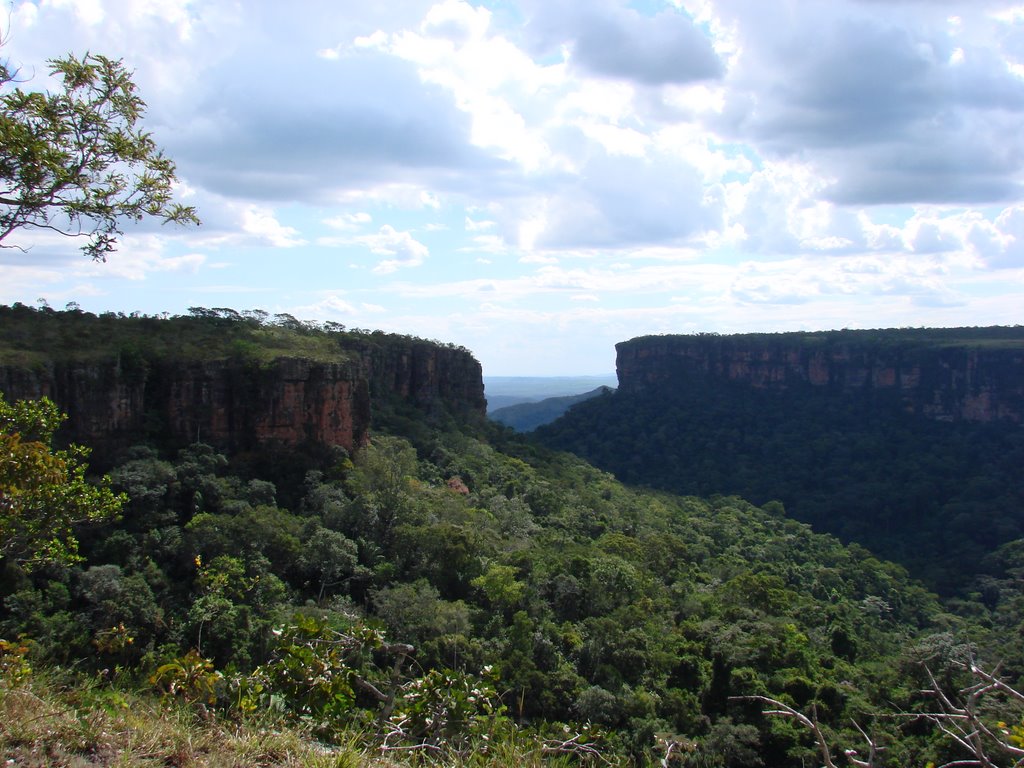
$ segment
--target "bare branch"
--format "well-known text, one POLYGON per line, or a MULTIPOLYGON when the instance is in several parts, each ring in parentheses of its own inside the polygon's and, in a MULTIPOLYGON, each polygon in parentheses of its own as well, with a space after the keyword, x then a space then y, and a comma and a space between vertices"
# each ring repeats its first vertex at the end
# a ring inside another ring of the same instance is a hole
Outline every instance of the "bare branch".
POLYGON ((747 696, 730 697, 730 700, 758 701, 775 709, 765 709, 764 714, 784 717, 795 720, 809 729, 812 733, 821 753, 825 768, 837 768, 833 760, 828 746, 828 742, 816 719, 809 718, 799 711, 776 699, 759 695, 751 695, 747 696))
POLYGON ((578 733, 567 740, 548 740, 542 743, 541 750, 543 754, 557 754, 583 756, 596 759, 607 765, 611 765, 611 763, 594 744, 582 741, 583 735, 578 733))

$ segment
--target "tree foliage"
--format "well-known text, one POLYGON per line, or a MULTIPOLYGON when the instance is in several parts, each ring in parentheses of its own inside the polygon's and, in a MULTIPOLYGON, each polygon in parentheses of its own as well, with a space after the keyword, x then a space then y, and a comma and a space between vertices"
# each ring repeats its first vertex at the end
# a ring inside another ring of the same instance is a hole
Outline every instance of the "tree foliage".
POLYGON ((0 556, 30 567, 46 562, 70 563, 78 559, 78 543, 73 530, 77 524, 111 519, 118 513, 125 497, 113 493, 107 485, 92 485, 85 477, 88 449, 77 446, 55 451, 52 447, 53 434, 64 418, 54 403, 45 398, 37 401, 19 401, 9 405, 0 395, 0 556))
POLYGON ((985 556, 1006 543, 1024 537, 1024 487, 1019 470, 1024 454, 1024 430, 1012 423, 941 422, 906 413, 898 399, 883 391, 856 394, 797 387, 784 392, 695 378, 684 385, 638 394, 620 391, 580 403, 559 420, 533 433, 547 447, 571 451, 626 482, 692 495, 736 494, 759 504, 780 500, 789 515, 903 565, 941 594, 952 594, 973 581, 985 556))
POLYGON ((16 75, 4 64, 0 68, 0 247, 10 247, 6 238, 22 228, 36 228, 87 239, 82 251, 99 262, 115 249, 125 220, 137 222, 148 216, 178 224, 199 223, 194 208, 173 202, 175 167, 140 124, 146 108, 124 63, 90 53, 80 58, 71 55, 49 61, 51 75, 60 80, 61 88, 53 94, 19 88, 16 75))

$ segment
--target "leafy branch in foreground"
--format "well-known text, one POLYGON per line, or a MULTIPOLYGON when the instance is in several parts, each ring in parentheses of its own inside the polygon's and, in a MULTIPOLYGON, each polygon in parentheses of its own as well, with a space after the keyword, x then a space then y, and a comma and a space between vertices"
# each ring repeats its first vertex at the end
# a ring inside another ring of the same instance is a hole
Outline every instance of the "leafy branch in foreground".
POLYGON ((19 401, 9 405, 0 394, 0 558, 13 560, 28 568, 47 562, 70 563, 81 559, 78 555, 78 543, 73 530, 77 524, 111 519, 119 513, 126 497, 112 492, 107 483, 92 485, 85 477, 88 449, 73 445, 67 450, 53 451, 51 444, 54 433, 65 417, 53 402, 45 398, 35 401, 19 401))
POLYGON ((99 262, 115 249, 124 219, 137 222, 148 216, 180 224, 199 224, 195 209, 172 201, 172 187, 176 180, 175 165, 156 145, 151 135, 138 126, 146 107, 122 62, 89 53, 79 59, 72 55, 49 61, 51 74, 63 82, 57 94, 9 88, 15 77, 6 66, 0 66, 0 88, 7 91, 0 96, 0 247, 12 247, 3 241, 19 228, 47 229, 65 236, 89 238, 81 250, 99 262))

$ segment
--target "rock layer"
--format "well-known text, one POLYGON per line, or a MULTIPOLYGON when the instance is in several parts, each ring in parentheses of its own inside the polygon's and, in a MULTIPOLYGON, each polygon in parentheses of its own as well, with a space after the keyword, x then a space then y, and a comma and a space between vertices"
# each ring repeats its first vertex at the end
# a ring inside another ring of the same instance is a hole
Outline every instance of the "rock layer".
POLYGON ((984 329, 947 329, 939 331, 896 331, 765 334, 737 335, 653 336, 637 338, 616 345, 619 391, 635 394, 664 389, 684 389, 697 381, 727 381, 764 389, 794 389, 804 387, 816 391, 877 393, 897 397, 906 411, 937 420, 982 422, 1005 421, 1024 423, 1024 329, 991 329, 996 339, 985 339, 984 329))
POLYGON ((368 439, 373 401, 399 397, 419 407, 441 406, 486 413, 480 365, 467 351, 411 339, 407 344, 356 344, 335 362, 281 356, 266 364, 233 359, 196 361, 192 360, 123 361, 120 357, 99 363, 56 360, 31 367, 0 366, 0 390, 8 400, 48 396, 70 417, 61 434, 69 440, 92 446, 99 457, 146 439, 183 444, 200 441, 233 451, 271 442, 292 446, 307 442, 356 449, 368 439))

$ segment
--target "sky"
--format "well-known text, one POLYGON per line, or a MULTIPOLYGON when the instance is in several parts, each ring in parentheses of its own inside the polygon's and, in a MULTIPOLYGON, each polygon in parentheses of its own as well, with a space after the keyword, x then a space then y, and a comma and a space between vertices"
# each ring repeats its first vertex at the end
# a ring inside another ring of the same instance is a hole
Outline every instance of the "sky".
POLYGON ((27 88, 48 89, 46 60, 72 52, 123 58, 149 108, 143 122, 178 167, 177 200, 198 207, 200 228, 132 225, 107 263, 91 263, 67 238, 24 231, 7 239, 24 249, 0 249, 0 303, 77 305, 88 311, 184 314, 192 306, 251 309, 441 340, 470 348, 489 376, 597 375, 615 370, 614 343, 645 334, 938 326, 1024 324, 1024 5, 990 0, 492 0, 434 0, 253 2, 238 0, 16 0, 9 5, 2 55, 18 68, 27 88))

